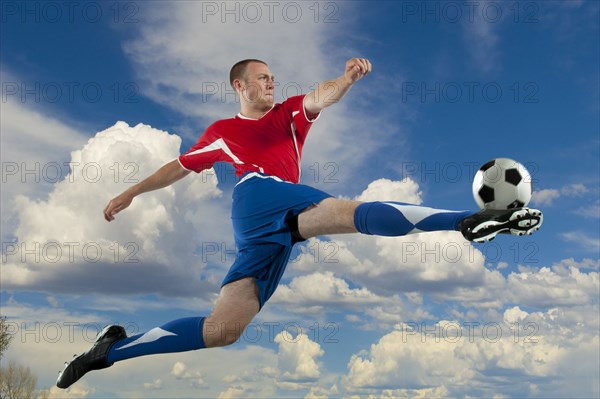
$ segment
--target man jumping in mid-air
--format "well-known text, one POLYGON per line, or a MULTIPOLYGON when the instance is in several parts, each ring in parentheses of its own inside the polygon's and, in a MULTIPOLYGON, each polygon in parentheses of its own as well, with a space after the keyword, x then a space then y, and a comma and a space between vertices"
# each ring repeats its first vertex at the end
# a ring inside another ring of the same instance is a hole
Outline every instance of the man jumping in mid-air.
POLYGON ((357 233, 392 236, 434 231, 459 231, 470 241, 481 242, 491 240, 499 233, 519 235, 530 234, 542 225, 542 212, 533 209, 521 208, 499 211, 448 211, 395 202, 365 202, 337 199, 326 193, 311 187, 299 184, 301 155, 307 134, 312 124, 324 109, 340 100, 356 82, 371 72, 371 63, 365 58, 353 58, 346 62, 344 73, 336 79, 322 82, 313 92, 289 98, 280 104, 274 104, 274 76, 265 62, 251 59, 237 62, 230 71, 230 83, 240 97, 241 112, 233 118, 220 120, 210 125, 192 148, 178 158, 166 164, 152 175, 111 200, 103 211, 106 221, 112 221, 117 213, 128 207, 137 195, 171 185, 193 171, 198 173, 221 161, 232 163, 240 179, 233 191, 232 217, 237 253, 236 259, 225 278, 213 311, 209 316, 177 319, 142 334, 127 337, 124 328, 116 325, 108 326, 100 332, 92 348, 67 364, 57 381, 57 387, 67 388, 89 371, 108 367, 116 362, 149 354, 178 352, 229 345, 237 340, 251 321, 274 292, 283 274, 294 244, 315 236, 345 233, 357 233))

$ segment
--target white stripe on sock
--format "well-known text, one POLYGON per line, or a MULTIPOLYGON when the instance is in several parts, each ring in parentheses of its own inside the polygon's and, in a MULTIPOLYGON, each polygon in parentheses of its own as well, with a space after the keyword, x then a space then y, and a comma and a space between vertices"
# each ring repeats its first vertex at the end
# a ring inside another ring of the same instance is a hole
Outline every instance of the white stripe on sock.
POLYGON ((114 348, 117 350, 125 349, 126 348, 140 344, 146 343, 153 342, 163 337, 168 336, 176 336, 177 334, 164 330, 158 327, 157 327, 147 332, 143 335, 137 339, 133 341, 128 344, 118 348, 114 348))
POLYGON ((385 204, 393 207, 400 211, 407 220, 414 225, 418 224, 420 222, 427 217, 435 214, 442 213, 456 213, 461 211, 453 211, 412 205, 403 205, 386 202, 382 202, 385 204))

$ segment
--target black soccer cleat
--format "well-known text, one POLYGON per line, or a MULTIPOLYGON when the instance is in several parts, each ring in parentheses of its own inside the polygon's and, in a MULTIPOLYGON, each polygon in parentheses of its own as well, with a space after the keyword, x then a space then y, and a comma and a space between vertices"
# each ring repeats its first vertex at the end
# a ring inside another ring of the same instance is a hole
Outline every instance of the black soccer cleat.
POLYGON ((525 208, 513 208, 515 209, 500 210, 484 209, 462 220, 459 224, 458 229, 467 240, 480 243, 492 240, 498 233, 505 234, 511 234, 520 236, 525 235, 530 235, 541 227, 543 220, 543 216, 541 211, 535 209, 525 208))
POLYGON ((74 358, 71 362, 67 363, 63 371, 59 373, 56 384, 58 388, 66 389, 90 371, 106 368, 112 365, 107 362, 108 352, 114 343, 127 337, 124 327, 116 325, 111 325, 105 327, 97 336, 92 348, 86 352, 74 358))

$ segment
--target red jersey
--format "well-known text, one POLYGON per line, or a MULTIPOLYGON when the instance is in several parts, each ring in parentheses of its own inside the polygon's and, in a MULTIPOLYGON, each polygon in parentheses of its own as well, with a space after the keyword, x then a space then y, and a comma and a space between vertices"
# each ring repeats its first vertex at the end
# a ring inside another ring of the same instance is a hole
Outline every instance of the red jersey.
POLYGON ((280 104, 276 104, 263 116, 258 120, 245 117, 240 114, 233 118, 220 120, 210 125, 205 131, 194 146, 179 157, 180 164, 186 169, 198 172, 212 167, 215 162, 224 161, 234 165, 238 177, 247 172, 259 172, 278 177, 289 182, 298 183, 300 176, 300 164, 303 146, 310 127, 317 118, 309 119, 304 109, 303 103, 304 95, 300 95, 289 98, 280 104))

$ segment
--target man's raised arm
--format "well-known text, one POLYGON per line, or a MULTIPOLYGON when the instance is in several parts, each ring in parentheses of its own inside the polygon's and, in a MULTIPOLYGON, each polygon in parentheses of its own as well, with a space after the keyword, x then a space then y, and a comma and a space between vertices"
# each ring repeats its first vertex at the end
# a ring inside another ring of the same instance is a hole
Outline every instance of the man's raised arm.
POLYGON ((328 80, 321 82, 315 90, 307 94, 304 99, 304 107, 308 114, 317 114, 327 107, 337 102, 349 91, 353 84, 367 74, 371 72, 372 67, 370 61, 364 58, 351 58, 346 64, 344 74, 333 80, 328 80))
POLYGON ((166 187, 188 175, 190 171, 182 167, 177 158, 176 159, 161 167, 153 174, 125 191, 110 201, 104 210, 104 217, 109 222, 114 220, 114 215, 130 205, 134 197, 143 193, 166 187))

